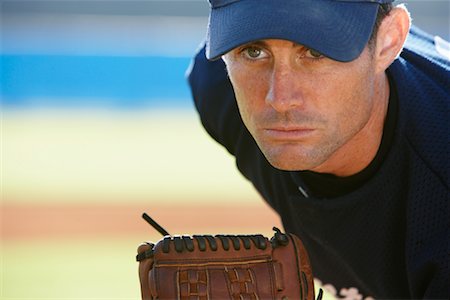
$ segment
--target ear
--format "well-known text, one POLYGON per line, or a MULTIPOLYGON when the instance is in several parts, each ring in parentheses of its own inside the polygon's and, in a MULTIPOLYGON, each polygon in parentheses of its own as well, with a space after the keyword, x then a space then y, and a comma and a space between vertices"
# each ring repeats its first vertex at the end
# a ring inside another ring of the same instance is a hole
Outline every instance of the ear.
POLYGON ((380 25, 377 35, 376 41, 375 56, 377 64, 377 72, 384 72, 398 56, 402 50, 410 28, 411 22, 410 16, 405 6, 401 5, 396 7, 390 11, 389 15, 386 16, 380 25))

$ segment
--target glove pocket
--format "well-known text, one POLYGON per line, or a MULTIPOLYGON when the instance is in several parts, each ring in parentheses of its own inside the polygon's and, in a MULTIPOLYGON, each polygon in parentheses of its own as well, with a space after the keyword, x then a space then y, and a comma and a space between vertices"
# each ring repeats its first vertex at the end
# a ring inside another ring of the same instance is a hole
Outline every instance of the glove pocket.
POLYGON ((273 262, 270 256, 264 256, 262 257, 241 257, 238 261, 229 259, 220 259, 204 261, 190 261, 186 260, 177 262, 172 261, 161 261, 155 263, 150 273, 150 282, 151 288, 155 290, 159 299, 261 299, 276 299, 276 292, 277 286, 275 280, 275 276, 273 262))

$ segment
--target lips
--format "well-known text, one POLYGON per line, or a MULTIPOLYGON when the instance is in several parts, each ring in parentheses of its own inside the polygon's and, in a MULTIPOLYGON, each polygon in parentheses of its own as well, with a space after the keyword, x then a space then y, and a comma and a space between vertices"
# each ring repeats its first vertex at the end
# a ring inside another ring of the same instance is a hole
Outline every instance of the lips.
POLYGON ((266 136, 272 139, 277 140, 287 140, 285 141, 303 139, 309 136, 314 133, 315 129, 311 128, 299 127, 276 127, 274 128, 268 128, 264 129, 264 132, 266 136))

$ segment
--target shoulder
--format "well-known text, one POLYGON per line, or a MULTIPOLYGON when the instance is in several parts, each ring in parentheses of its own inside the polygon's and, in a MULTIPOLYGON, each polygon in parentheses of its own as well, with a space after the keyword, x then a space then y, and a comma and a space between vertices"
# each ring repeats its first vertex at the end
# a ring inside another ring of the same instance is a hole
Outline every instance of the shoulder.
POLYGON ((438 36, 433 36, 424 31, 417 27, 412 26, 409 33, 404 49, 402 56, 407 57, 415 61, 414 56, 418 59, 420 57, 425 58, 425 60, 432 62, 436 66, 446 69, 448 72, 450 69, 450 46, 449 42, 438 36))
POLYGON ((450 61, 437 47, 435 39, 416 28, 413 28, 404 50, 399 57, 391 66, 388 71, 394 80, 399 100, 399 123, 400 129, 413 150, 425 163, 448 187, 449 183, 447 175, 448 163, 449 126, 448 125, 450 98, 450 61))
POLYGON ((194 58, 186 74, 188 80, 195 106, 199 114, 202 124, 209 134, 218 142, 225 146, 230 153, 234 154, 236 150, 238 140, 244 129, 238 110, 232 86, 228 76, 224 62, 220 59, 213 61, 206 60, 205 52, 205 48, 203 44, 194 58))

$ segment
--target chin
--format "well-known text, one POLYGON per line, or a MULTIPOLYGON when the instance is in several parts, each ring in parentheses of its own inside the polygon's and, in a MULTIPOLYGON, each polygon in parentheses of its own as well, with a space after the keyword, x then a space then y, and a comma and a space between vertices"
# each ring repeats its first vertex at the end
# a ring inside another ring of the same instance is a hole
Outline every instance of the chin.
POLYGON ((274 156, 270 155, 266 155, 266 158, 268 161, 274 168, 285 171, 302 171, 307 170, 312 167, 312 166, 304 162, 305 161, 298 156, 292 157, 291 157, 287 155, 280 155, 274 156))
POLYGON ((282 163, 274 163, 268 162, 275 168, 284 171, 303 171, 308 170, 308 168, 301 166, 294 165, 290 164, 282 163))
POLYGON ((281 147, 271 147, 262 149, 263 154, 267 160, 274 168, 285 171, 300 171, 311 170, 317 167, 323 163, 326 159, 322 153, 316 149, 301 147, 297 145, 284 145, 281 147))

